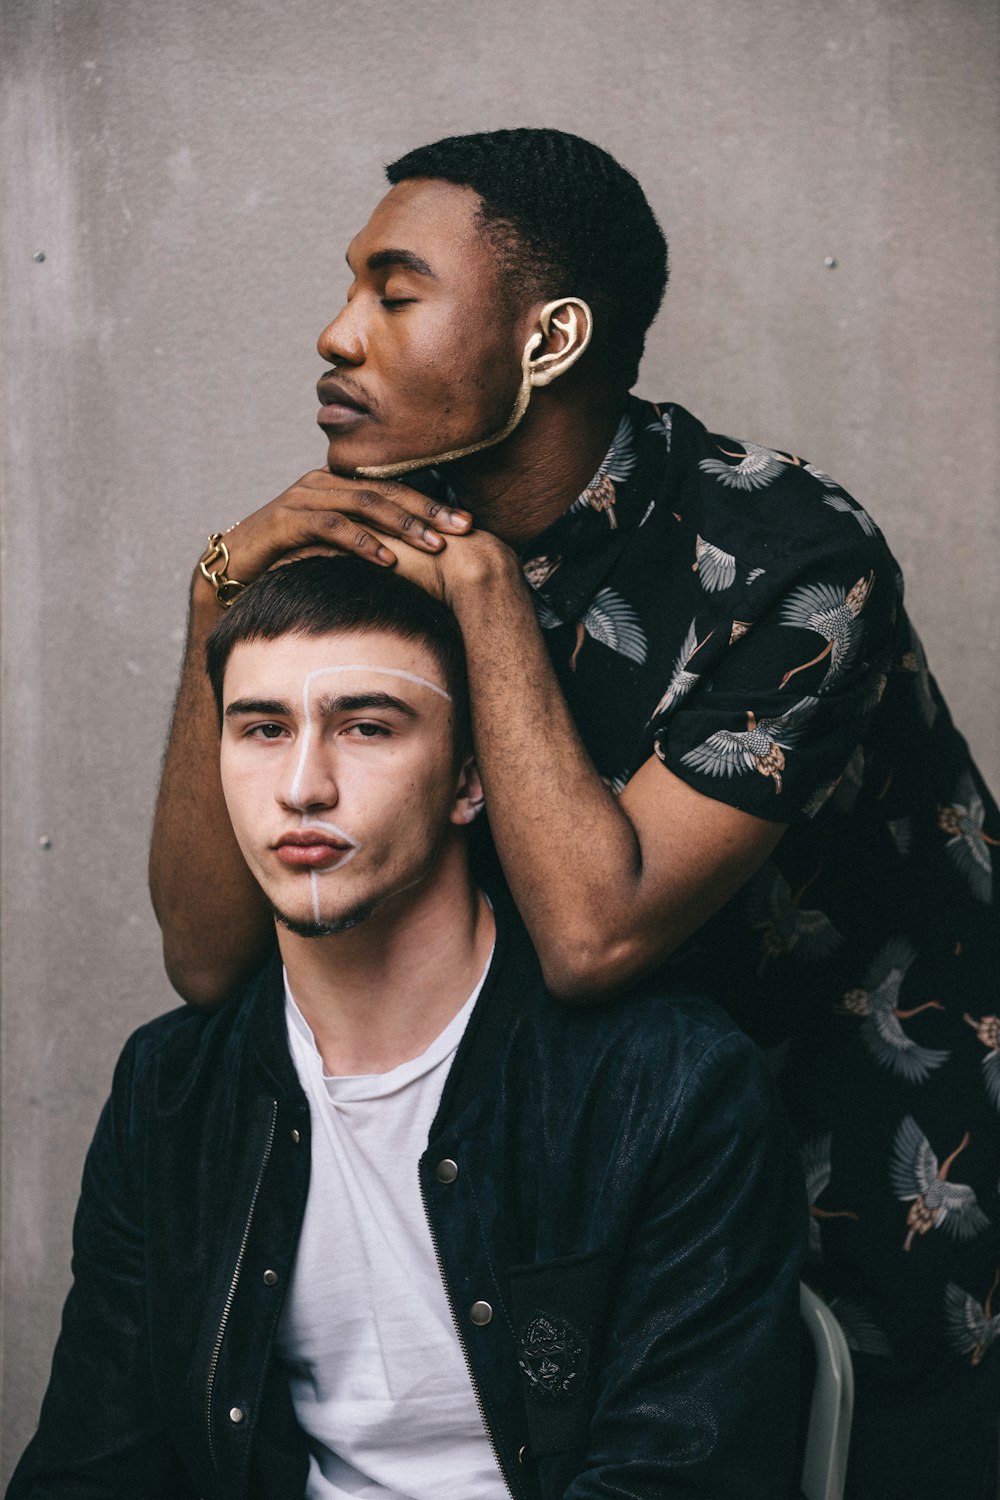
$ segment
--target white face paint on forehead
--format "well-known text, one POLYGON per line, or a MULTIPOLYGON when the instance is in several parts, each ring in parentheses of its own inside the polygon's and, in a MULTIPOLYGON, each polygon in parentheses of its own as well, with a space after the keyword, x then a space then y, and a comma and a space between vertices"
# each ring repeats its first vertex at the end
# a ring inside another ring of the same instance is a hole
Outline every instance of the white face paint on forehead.
POLYGON ((347 854, 327 871, 310 871, 310 881, 314 918, 317 923, 322 921, 318 883, 320 876, 335 873, 344 868, 363 847, 362 843, 337 825, 307 813, 300 800, 302 779, 313 732, 310 697, 312 685, 318 678, 355 672, 397 678, 427 689, 451 703, 451 695, 440 686, 425 678, 402 669, 380 667, 360 663, 316 668, 307 674, 303 683, 303 704, 304 726, 299 755, 288 799, 291 806, 303 813, 302 826, 328 832, 352 846, 347 854))

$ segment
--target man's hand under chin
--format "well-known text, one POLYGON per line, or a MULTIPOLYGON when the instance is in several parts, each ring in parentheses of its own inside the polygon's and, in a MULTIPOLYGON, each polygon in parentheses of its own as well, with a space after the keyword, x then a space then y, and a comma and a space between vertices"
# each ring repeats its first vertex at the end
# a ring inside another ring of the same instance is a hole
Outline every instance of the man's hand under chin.
POLYGON ((355 480, 322 470, 309 471, 276 498, 239 523, 225 537, 230 556, 229 576, 246 584, 280 561, 319 552, 356 554, 380 566, 393 566, 398 551, 432 553, 442 550, 445 534, 460 536, 472 526, 468 512, 452 510, 398 481, 355 480), (392 542, 405 542, 408 546, 392 550, 392 542))

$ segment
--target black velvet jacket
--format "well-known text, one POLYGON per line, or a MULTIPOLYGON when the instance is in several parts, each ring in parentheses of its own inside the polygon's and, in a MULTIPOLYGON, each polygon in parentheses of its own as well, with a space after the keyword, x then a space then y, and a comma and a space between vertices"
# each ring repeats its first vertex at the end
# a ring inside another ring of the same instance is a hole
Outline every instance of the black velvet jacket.
MULTIPOLYGON (((797 1164, 755 1048, 719 1012, 683 995, 643 994, 597 1008, 571 1009, 550 1000, 517 918, 501 908, 496 958, 449 1075, 420 1173, 427 1213, 458 1330, 500 1466, 513 1494, 525 1500, 708 1497, 772 1500, 790 1490, 798 1379, 798 1270, 805 1215, 797 1164)), ((302 1500, 309 1459, 273 1342, 309 1187, 310 1117, 287 1047, 280 970, 275 962, 238 998, 212 1015, 181 1008, 140 1029, 126 1045, 88 1158, 74 1234, 74 1277, 39 1427, 11 1482, 7 1499, 302 1500)))

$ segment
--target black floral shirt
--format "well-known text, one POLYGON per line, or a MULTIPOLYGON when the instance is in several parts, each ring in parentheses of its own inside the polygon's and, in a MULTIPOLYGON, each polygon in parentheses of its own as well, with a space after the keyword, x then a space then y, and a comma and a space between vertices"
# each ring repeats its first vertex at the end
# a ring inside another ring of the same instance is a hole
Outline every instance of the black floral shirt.
POLYGON ((670 961, 670 970, 726 1004, 760 1040, 789 1042, 784 1089, 801 1138, 813 1205, 813 1257, 839 1269, 829 1286, 855 1348, 876 1354, 973 1356, 1000 1332, 982 1311, 1000 1256, 1000 926, 996 912, 1000 818, 933 680, 904 608, 902 574, 875 523, 829 476, 790 454, 710 433, 683 408, 630 399, 610 452, 588 487, 567 513, 523 550, 522 561, 561 687, 594 765, 615 791, 652 755, 702 794, 789 827, 772 858, 737 897, 670 961))

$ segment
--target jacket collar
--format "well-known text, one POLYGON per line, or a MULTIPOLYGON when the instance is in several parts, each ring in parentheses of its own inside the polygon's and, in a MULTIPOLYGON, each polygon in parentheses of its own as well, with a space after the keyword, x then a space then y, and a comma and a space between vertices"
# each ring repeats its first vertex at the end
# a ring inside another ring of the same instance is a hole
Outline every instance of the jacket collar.
POLYGON ((304 1097, 288 1045, 282 963, 277 947, 268 962, 252 981, 245 999, 248 1010, 249 1041, 255 1063, 266 1085, 277 1097, 304 1102, 304 1097))
POLYGON ((431 1140, 472 1102, 483 1097, 493 1086, 499 1061, 504 1057, 522 1021, 531 996, 537 995, 542 981, 532 982, 533 971, 538 969, 538 961, 513 901, 504 885, 483 883, 494 911, 497 931, 493 961, 447 1077, 438 1110, 430 1132, 431 1140))
MULTIPOLYGON (((525 986, 525 978, 538 963, 510 895, 502 885, 490 883, 485 886, 496 917, 497 934, 494 958, 446 1081, 434 1129, 463 1110, 470 1101, 479 1095, 495 1072, 496 1061, 507 1048, 526 994, 534 993, 535 986, 525 986)), ((285 1001, 280 954, 276 951, 245 990, 242 1003, 251 1054, 264 1087, 280 1099, 302 1104, 305 1098, 289 1051, 285 1013, 285 1001)))

